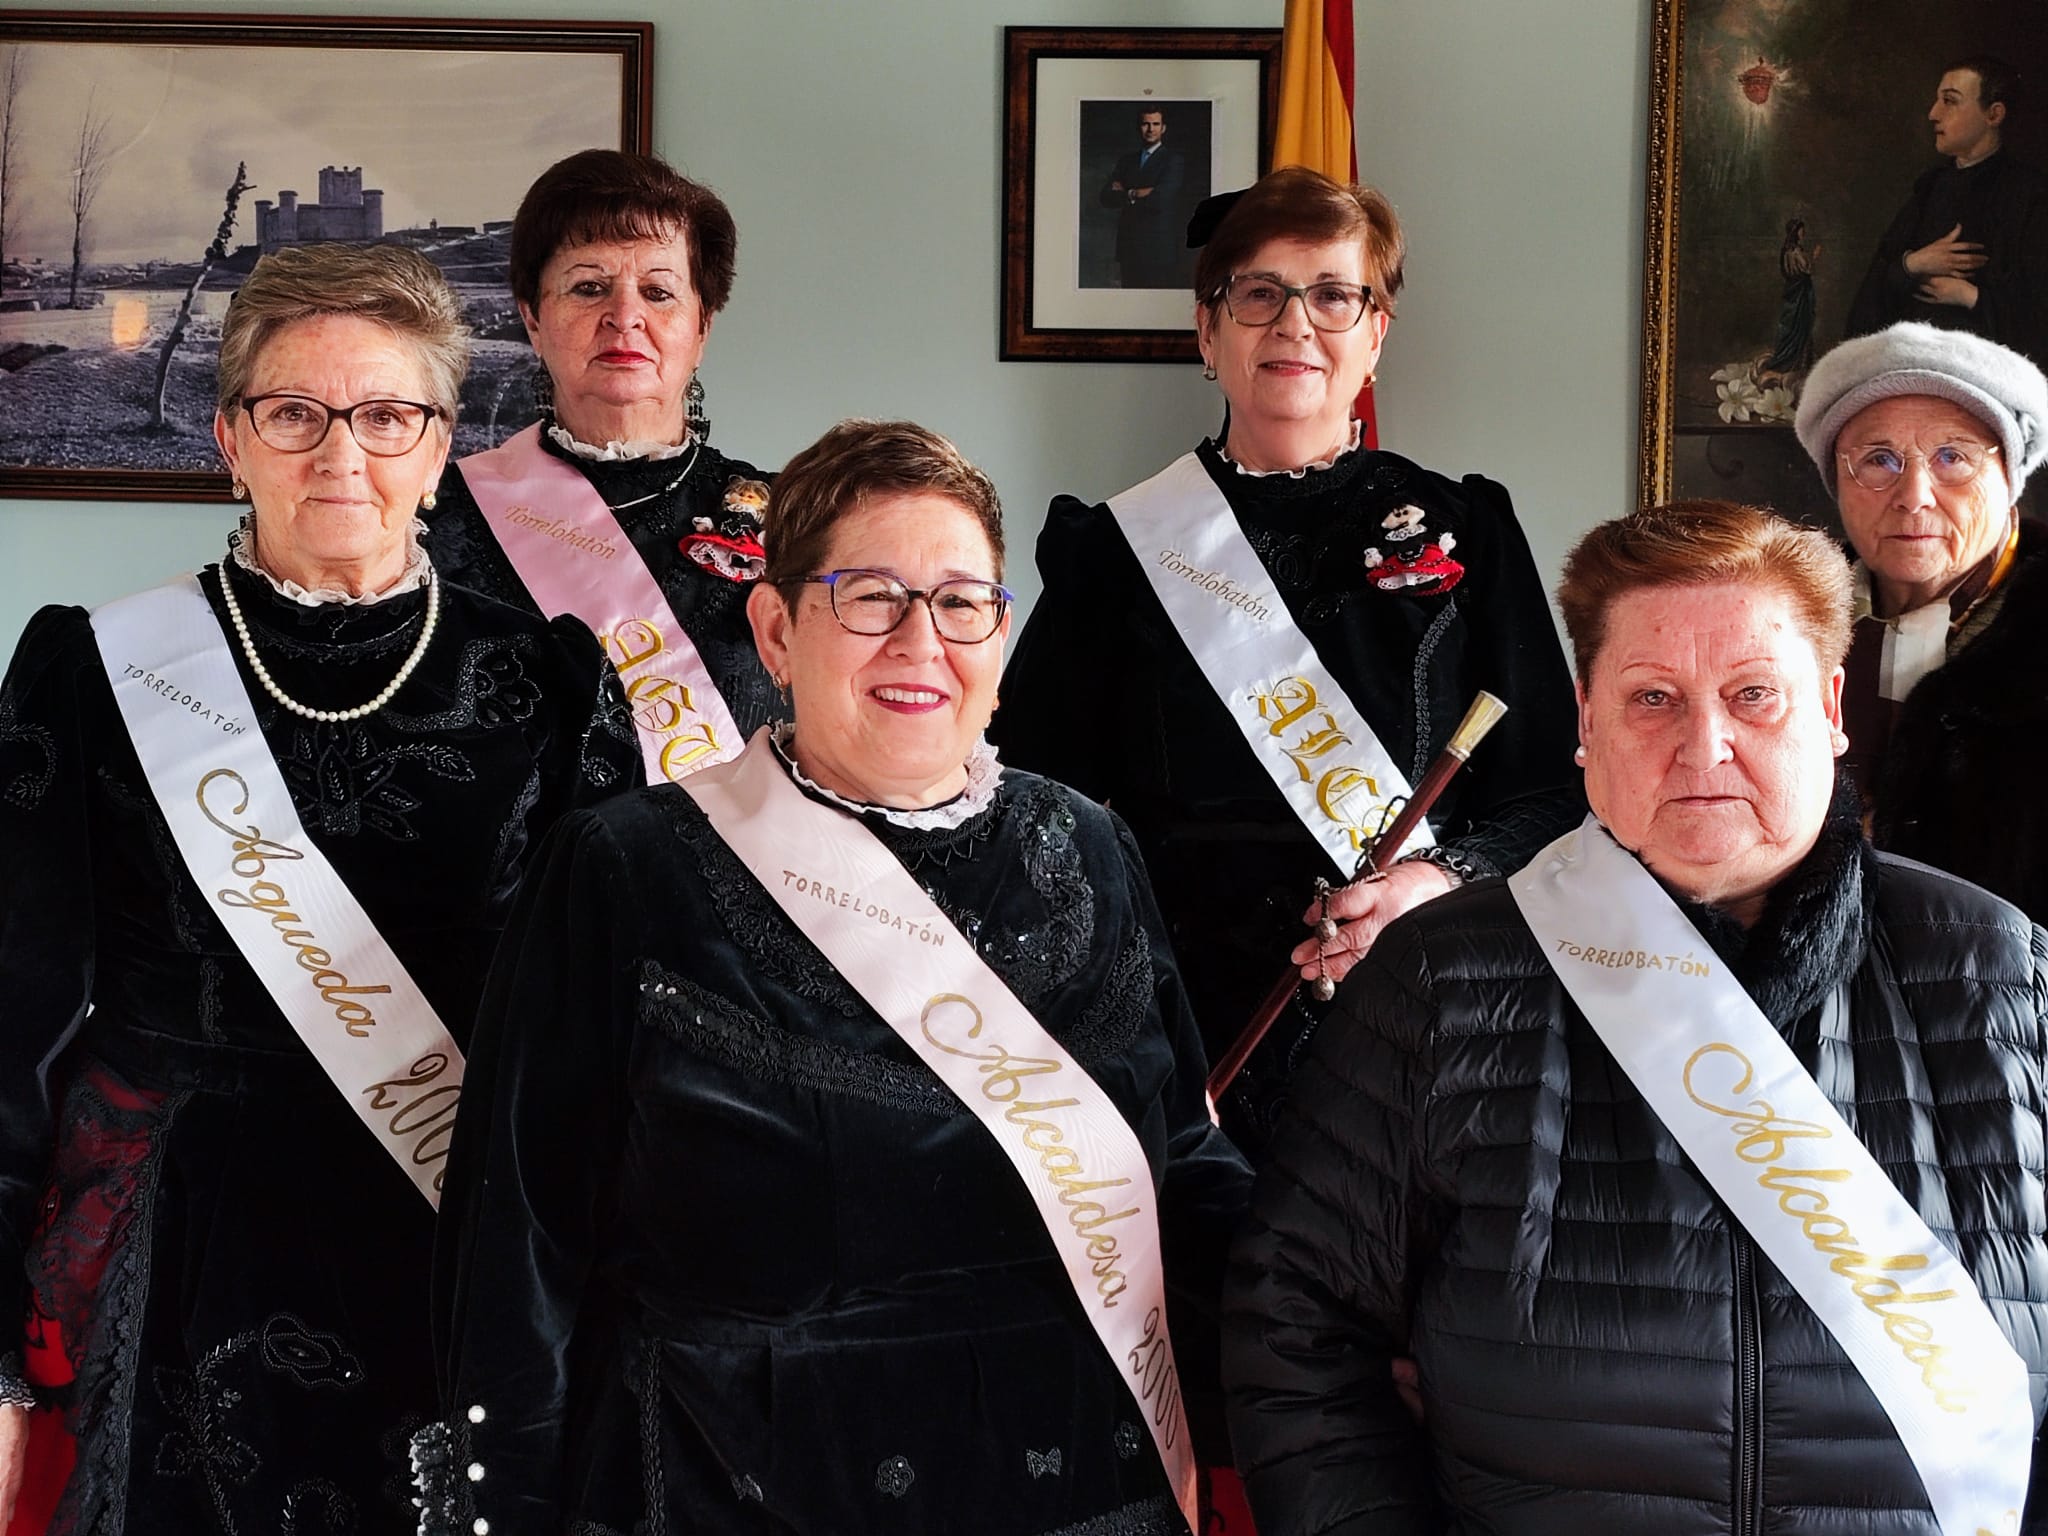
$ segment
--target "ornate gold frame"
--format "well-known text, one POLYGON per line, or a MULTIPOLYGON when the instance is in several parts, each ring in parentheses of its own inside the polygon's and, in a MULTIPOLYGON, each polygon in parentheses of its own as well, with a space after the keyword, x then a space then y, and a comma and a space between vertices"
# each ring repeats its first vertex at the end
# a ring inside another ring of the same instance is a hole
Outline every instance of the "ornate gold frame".
POLYGON ((1676 308, 1678 199, 1682 114, 1682 16, 1685 0, 1653 0, 1652 33, 1644 235, 1643 330, 1639 399, 1638 496, 1644 506, 1668 500, 1673 490, 1672 431, 1675 415, 1674 367, 1676 308))

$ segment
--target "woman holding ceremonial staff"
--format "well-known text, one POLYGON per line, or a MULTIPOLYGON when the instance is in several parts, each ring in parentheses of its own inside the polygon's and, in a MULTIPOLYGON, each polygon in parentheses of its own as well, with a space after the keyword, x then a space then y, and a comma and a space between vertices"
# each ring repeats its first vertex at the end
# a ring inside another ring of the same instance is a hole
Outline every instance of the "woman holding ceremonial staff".
POLYGON ((1446 897, 1390 926, 1344 987, 1301 1067, 1232 1266, 1225 1328, 1231 1426, 1262 1536, 1328 1531, 1580 1533, 1595 1530, 1969 1536, 2042 1530, 2048 1506, 2038 1428, 2048 1390, 2047 935, 2004 901, 1950 876, 1870 849, 1837 779, 1851 575, 1828 536, 1731 503, 1691 501, 1596 527, 1570 556, 1559 596, 1578 666, 1580 746, 1592 815, 1515 874, 1446 897), (1388 1376, 1394 1356, 1415 1360, 1423 1413, 1411 1417, 1388 1376))
POLYGON ((637 761, 620 686, 590 634, 445 585, 418 542, 416 516, 444 465, 468 346, 455 299, 431 262, 398 247, 303 246, 264 257, 237 293, 222 324, 216 438, 251 512, 218 565, 95 611, 50 607, 31 620, 0 693, 0 1313, 0 1507, 20 1496, 11 1532, 259 1533, 391 1530, 407 1513, 404 1438, 434 1405, 426 1304, 433 1218, 480 981, 521 874, 553 818, 634 781, 637 761))
MULTIPOLYGON (((1108 802, 1127 820, 1148 864, 1213 1058, 1234 1042, 1291 951, 1305 978, 1339 979, 1391 917, 1465 880, 1514 868, 1583 811, 1571 760, 1569 680, 1529 549, 1502 486, 1475 475, 1456 481, 1362 444, 1353 404, 1375 371, 1403 278, 1403 240, 1393 209, 1380 194, 1295 167, 1202 206, 1193 222, 1197 340, 1227 405, 1224 429, 1157 476, 1101 505, 1055 500, 1037 550, 1045 587, 1005 680, 996 740, 1014 760, 1108 802), (1314 879, 1349 880, 1362 847, 1433 760, 1480 689, 1499 695, 1510 712, 1481 757, 1453 784, 1391 874, 1340 890, 1330 905, 1340 927, 1326 943, 1304 937, 1314 879)), ((1273 1030, 1222 1107, 1226 1124, 1247 1147, 1263 1146, 1292 1058, 1322 1009, 1305 994, 1273 1030)))
POLYGON ((984 741, 1009 620, 995 489, 943 439, 908 423, 845 422, 795 458, 778 481, 766 528, 767 571, 748 602, 764 665, 789 691, 794 721, 758 733, 741 757, 564 821, 489 984, 451 1178, 437 1286, 449 1418, 417 1441, 426 1533, 678 1530, 705 1533, 1172 1533, 1189 1528, 1196 1449, 1213 1431, 1213 1319, 1223 1251, 1249 1190, 1246 1165, 1205 1114, 1202 1052, 1136 850, 1114 816, 1054 782, 1002 768, 984 741))
POLYGON ((448 579, 547 616, 573 612, 599 636, 626 683, 649 780, 672 780, 733 754, 773 712, 774 696, 756 656, 743 610, 761 570, 760 523, 767 477, 709 444, 699 367, 713 321, 732 293, 737 239, 733 218, 717 194, 654 157, 595 148, 570 156, 543 173, 521 201, 510 236, 510 279, 528 334, 549 379, 550 417, 495 448, 459 461, 443 480, 428 542, 448 579))

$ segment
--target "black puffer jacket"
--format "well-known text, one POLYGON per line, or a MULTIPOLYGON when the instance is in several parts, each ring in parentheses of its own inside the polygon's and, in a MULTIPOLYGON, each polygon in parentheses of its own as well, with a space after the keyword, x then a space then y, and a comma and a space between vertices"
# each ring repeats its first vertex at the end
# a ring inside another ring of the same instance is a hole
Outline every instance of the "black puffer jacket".
MULTIPOLYGON (((1877 1401, 1812 1313, 1732 1219, 1563 992, 1502 881, 1453 891, 1390 927, 1344 987, 1303 1068, 1233 1260, 1225 1336, 1233 1441, 1263 1536, 1345 1532, 1480 1532, 1541 1536, 1612 1532, 1937 1536, 1917 1475, 1877 1401), (1427 1416, 1419 1428, 1394 1394, 1389 1361, 1403 1353, 1418 1361, 1427 1416)), ((2048 1384, 2048 1209, 2044 1209, 2044 1010, 2048 1010, 2048 935, 1978 888, 1864 847, 1850 817, 1838 817, 1746 935, 1715 913, 1686 909, 1930 1227, 1958 1253, 2030 1370, 2037 1426, 2048 1384)), ((2038 1443, 2026 1533, 2048 1531, 2048 1467, 2038 1443)))

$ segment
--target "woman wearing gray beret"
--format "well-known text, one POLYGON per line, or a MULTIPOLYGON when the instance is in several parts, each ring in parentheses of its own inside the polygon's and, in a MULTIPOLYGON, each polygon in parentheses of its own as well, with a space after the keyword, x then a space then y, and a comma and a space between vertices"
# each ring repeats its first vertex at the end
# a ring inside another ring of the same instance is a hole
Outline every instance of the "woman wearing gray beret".
POLYGON ((1798 438, 1830 487, 1856 557, 1855 627, 1842 705, 1851 747, 1843 762, 1858 783, 1876 845, 1962 876, 2014 902, 2038 922, 2048 922, 2048 529, 2019 515, 2018 504, 2028 475, 2048 457, 2048 379, 2023 355, 1968 333, 1909 322, 1845 342, 1823 357, 1807 379, 1796 421, 1798 438))

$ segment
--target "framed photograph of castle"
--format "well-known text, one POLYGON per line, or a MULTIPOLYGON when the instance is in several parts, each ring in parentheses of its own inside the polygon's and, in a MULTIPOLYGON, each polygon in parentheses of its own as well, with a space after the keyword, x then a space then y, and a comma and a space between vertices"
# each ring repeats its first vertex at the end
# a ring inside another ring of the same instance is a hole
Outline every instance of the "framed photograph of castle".
POLYGON ((557 158, 591 146, 651 147, 652 24, 646 22, 425 20, 8 10, 0 13, 0 495, 132 499, 228 500, 228 484, 210 434, 220 319, 233 292, 261 254, 291 244, 330 240, 405 243, 437 262, 461 296, 476 342, 454 452, 487 447, 532 419, 538 368, 508 289, 509 222, 528 183, 557 158))
POLYGON ((2048 275, 2040 271, 2039 234, 2011 215, 2048 167, 2048 102, 2017 88, 2016 77, 2048 56, 2048 8, 2038 0, 1860 0, 1854 5, 1787 5, 1784 0, 1653 0, 1639 487, 1645 501, 1704 496, 1756 502, 1825 526, 1834 517, 1830 499, 1791 427, 1810 363, 1842 339, 1909 318, 1975 330, 2048 363, 2048 275), (1983 283, 1929 278, 1905 260, 1948 234, 1955 220, 1984 256, 1983 283), (1995 133, 1962 136, 1945 120, 1951 98, 1966 108, 1957 124, 1996 118, 1995 133))

